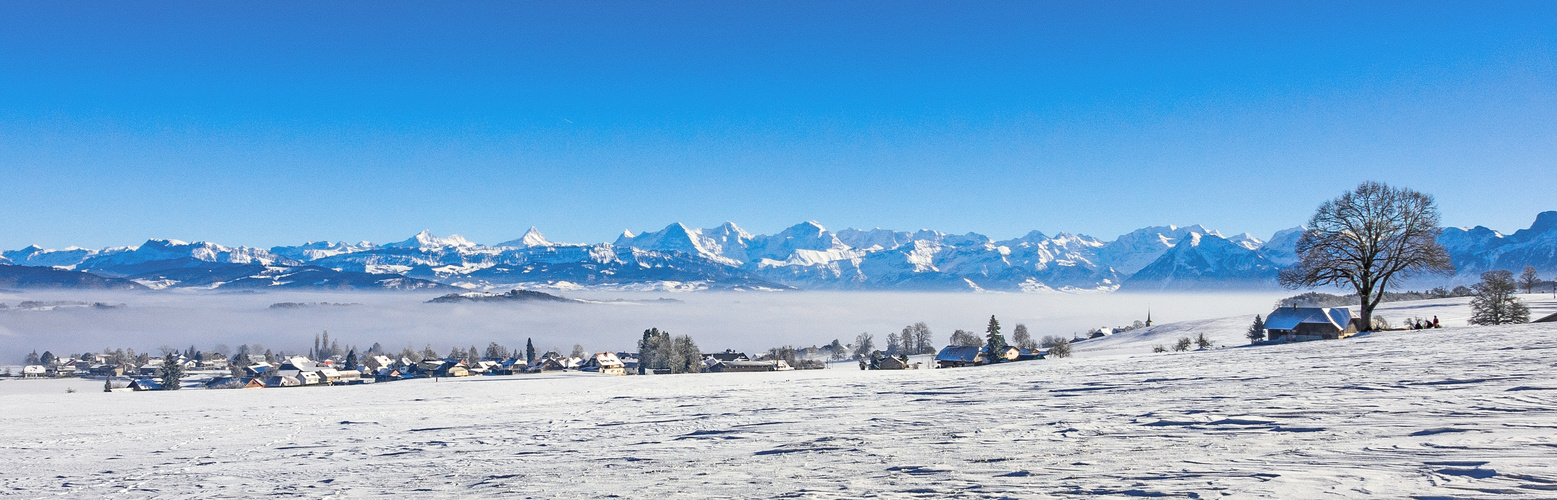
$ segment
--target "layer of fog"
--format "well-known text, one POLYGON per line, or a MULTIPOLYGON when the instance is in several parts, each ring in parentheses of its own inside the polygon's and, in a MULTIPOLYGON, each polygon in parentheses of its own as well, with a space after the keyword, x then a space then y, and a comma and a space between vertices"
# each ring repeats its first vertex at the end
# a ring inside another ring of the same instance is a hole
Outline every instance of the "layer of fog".
POLYGON ((887 335, 915 322, 926 321, 941 344, 958 328, 982 333, 991 315, 997 316, 1008 336, 1015 324, 1024 323, 1035 337, 1050 335, 1069 336, 1102 326, 1122 326, 1146 318, 1149 309, 1155 323, 1267 313, 1278 299, 1291 293, 1263 292, 1229 294, 985 293, 848 293, 811 292, 640 294, 618 292, 572 293, 569 297, 650 300, 665 296, 681 302, 594 304, 427 304, 432 295, 408 293, 282 292, 246 294, 67 292, 0 292, 0 302, 11 307, 0 310, 0 364, 16 363, 30 350, 68 354, 119 346, 154 353, 159 346, 210 348, 219 345, 259 344, 274 350, 306 354, 316 335, 326 331, 343 345, 365 349, 376 342, 391 350, 430 345, 443 354, 453 346, 485 348, 490 341, 520 349, 532 337, 537 349, 568 351, 576 343, 591 351, 632 350, 642 331, 651 327, 691 336, 706 353, 727 348, 754 352, 781 345, 811 346, 839 339, 848 344, 861 332, 874 333, 877 345, 884 347, 887 335), (125 305, 121 308, 66 307, 49 310, 21 310, 16 305, 27 300, 100 302, 125 305), (271 309, 269 305, 282 302, 317 303, 354 303, 358 305, 271 309))

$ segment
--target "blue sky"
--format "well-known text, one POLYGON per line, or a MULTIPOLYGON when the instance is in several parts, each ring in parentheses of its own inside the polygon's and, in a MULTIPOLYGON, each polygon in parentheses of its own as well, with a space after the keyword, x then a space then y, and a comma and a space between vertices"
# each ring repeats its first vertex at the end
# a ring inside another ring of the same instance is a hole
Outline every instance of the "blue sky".
POLYGON ((1557 3, 1155 2, 724 2, 455 2, 431 6, 399 2, 0 3, 0 248, 133 245, 151 236, 264 247, 319 239, 397 241, 425 228, 490 244, 513 238, 535 225, 555 241, 609 241, 623 229, 655 229, 675 221, 708 228, 728 219, 761 234, 813 219, 831 228, 926 228, 1012 238, 1032 229, 1110 237, 1150 224, 1194 224, 1260 236, 1304 222, 1318 204, 1368 179, 1404 185, 1437 195, 1445 224, 1522 229, 1541 211, 1557 209, 1557 3))

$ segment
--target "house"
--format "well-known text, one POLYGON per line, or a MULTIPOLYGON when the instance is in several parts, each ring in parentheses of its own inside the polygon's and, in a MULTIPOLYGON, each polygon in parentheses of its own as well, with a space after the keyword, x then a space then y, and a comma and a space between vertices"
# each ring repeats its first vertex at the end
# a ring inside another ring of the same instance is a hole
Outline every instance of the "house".
POLYGON ((88 372, 93 376, 115 377, 124 375, 124 367, 119 365, 109 364, 100 364, 91 367, 88 372))
POLYGON ((313 372, 319 369, 318 365, 305 357, 299 356, 293 356, 282 362, 276 369, 276 373, 283 375, 294 376, 299 373, 306 372, 313 372))
POLYGON ((731 361, 717 361, 708 367, 708 371, 714 373, 745 372, 761 372, 776 371, 777 367, 775 363, 770 362, 754 361, 733 360, 731 361))
POLYGON ((362 371, 345 369, 347 370, 337 370, 338 380, 338 384, 346 385, 363 383, 362 371))
POLYGON ((257 388, 265 388, 264 382, 259 379, 253 378, 218 377, 212 379, 204 385, 206 389, 257 388))
POLYGON ((704 358, 716 360, 721 362, 738 361, 750 361, 750 358, 744 353, 728 349, 721 353, 703 354, 704 358))
POLYGON ((23 367, 22 374, 23 378, 42 378, 46 376, 47 370, 43 365, 27 365, 23 367))
POLYGON ((1020 352, 1015 361, 1020 361, 1041 360, 1046 358, 1047 351, 1043 350, 1025 350, 1020 352))
POLYGON ((138 379, 131 382, 129 386, 133 391, 156 391, 162 389, 162 384, 158 381, 151 379, 138 379))
POLYGON ((374 375, 374 380, 378 382, 382 382, 398 380, 402 379, 402 374, 397 370, 391 367, 385 367, 378 370, 374 375))
POLYGON ((364 361, 364 364, 371 370, 375 372, 384 368, 392 368, 395 362, 388 357, 381 355, 368 356, 364 361))
POLYGON ((329 385, 336 385, 341 383, 340 371, 332 368, 321 368, 314 371, 313 373, 317 375, 319 383, 329 385))
POLYGON ((249 365, 243 368, 246 376, 251 377, 258 377, 263 378, 269 375, 276 368, 268 363, 261 362, 249 365))
POLYGON ((908 356, 903 355, 897 356, 887 356, 883 358, 876 363, 876 369, 883 370, 899 370, 910 369, 910 365, 908 361, 908 356))
POLYGON ((296 387, 302 385, 299 379, 291 376, 274 375, 264 379, 263 384, 265 388, 296 387))
POLYGON ((986 361, 981 347, 973 346, 947 346, 938 353, 935 358, 937 368, 965 367, 983 365, 986 361))
POLYGON ((160 361, 154 361, 142 366, 138 369, 136 373, 141 376, 148 377, 160 377, 162 374, 162 366, 160 361))
POLYGON ((556 358, 544 358, 539 360, 534 364, 529 367, 527 371, 533 373, 555 371, 565 371, 566 367, 556 358))
POLYGON ((606 375, 626 375, 625 364, 614 353, 606 352, 593 354, 580 368, 582 371, 595 372, 606 375))
POLYGON ((1557 312, 1552 314, 1532 321, 1532 323, 1552 323, 1557 322, 1557 312))
POLYGON ((1018 347, 1007 345, 1002 351, 1002 352, 998 357, 1005 361, 1016 361, 1021 355, 1021 351, 1018 347))
POLYGON ((449 367, 443 376, 450 377, 465 377, 471 375, 470 371, 462 364, 449 367))
POLYGON ((305 386, 310 385, 317 385, 321 383, 321 380, 317 372, 300 372, 296 375, 296 379, 300 384, 305 386))
POLYGON ((1268 336, 1271 341, 1299 341, 1346 338, 1358 332, 1360 320, 1347 308, 1303 307, 1292 306, 1276 309, 1267 316, 1265 323, 1268 336))

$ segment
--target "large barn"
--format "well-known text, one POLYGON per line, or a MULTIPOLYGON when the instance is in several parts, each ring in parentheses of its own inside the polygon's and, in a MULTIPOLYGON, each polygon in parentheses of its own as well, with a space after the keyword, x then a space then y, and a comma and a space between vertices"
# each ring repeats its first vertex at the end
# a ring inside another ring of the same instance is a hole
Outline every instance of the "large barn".
POLYGON ((1270 313, 1265 320, 1265 327, 1271 340, 1298 341, 1345 338, 1357 333, 1360 320, 1347 308, 1303 307, 1282 307, 1270 313))

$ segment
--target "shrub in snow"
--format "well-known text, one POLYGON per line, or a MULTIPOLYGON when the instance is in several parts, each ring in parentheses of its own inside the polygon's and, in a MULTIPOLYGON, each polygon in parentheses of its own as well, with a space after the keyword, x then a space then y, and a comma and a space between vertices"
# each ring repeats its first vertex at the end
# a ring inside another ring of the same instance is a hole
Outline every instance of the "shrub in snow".
POLYGON ((1215 344, 1203 333, 1200 333, 1195 340, 1196 345, 1201 349, 1206 349, 1211 347, 1215 344))
POLYGON ((1153 347, 1153 352, 1155 353, 1159 353, 1166 352, 1169 350, 1163 345, 1157 345, 1153 347))
POLYGON ((1193 342, 1190 338, 1186 337, 1181 337, 1176 343, 1173 349, 1175 351, 1187 351, 1193 342))

